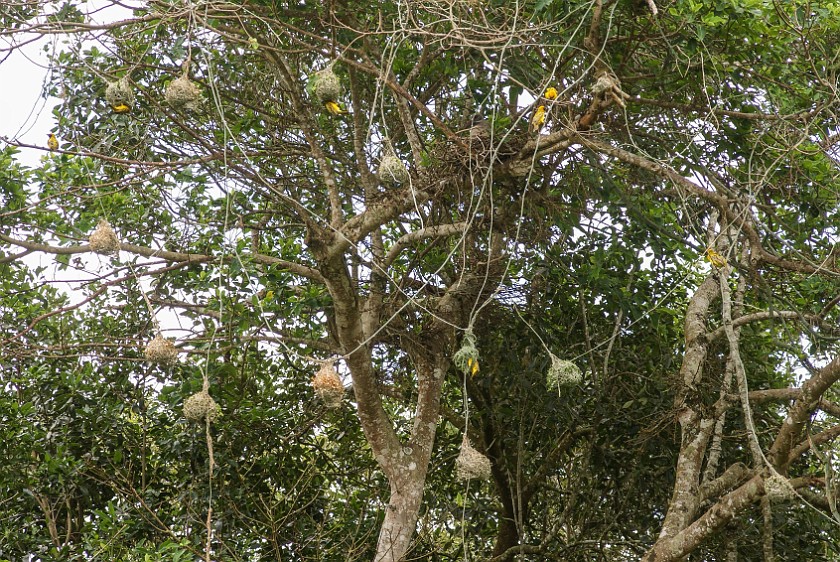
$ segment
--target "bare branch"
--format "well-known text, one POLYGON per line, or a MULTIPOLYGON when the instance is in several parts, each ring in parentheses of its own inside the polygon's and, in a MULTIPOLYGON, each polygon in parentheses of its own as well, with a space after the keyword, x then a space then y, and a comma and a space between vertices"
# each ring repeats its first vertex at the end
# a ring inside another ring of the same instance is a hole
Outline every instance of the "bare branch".
POLYGON ((734 518, 736 514, 750 505, 764 493, 764 481, 762 475, 756 475, 738 488, 721 498, 699 518, 686 528, 675 535, 658 541, 655 545, 643 558, 641 562, 672 562, 680 559, 697 547, 700 543, 734 518))
POLYGON ((467 222, 457 222, 459 223, 444 224, 431 226, 407 233, 399 238, 389 250, 383 262, 383 267, 389 267, 404 248, 412 242, 424 239, 447 237, 464 231, 467 226, 467 222))
POLYGON ((715 479, 704 484, 699 488, 698 493, 701 502, 714 498, 736 486, 752 474, 752 472, 744 463, 738 462, 726 469, 722 475, 715 479))
POLYGON ((817 407, 824 392, 834 383, 840 379, 840 356, 838 356, 804 383, 798 397, 791 408, 769 452, 770 459, 780 472, 785 471, 790 462, 791 450, 798 439, 806 422, 817 407))
MULTIPOLYGON (((197 264, 218 261, 218 257, 213 255, 176 252, 159 249, 155 249, 127 243, 120 243, 120 250, 145 257, 159 258, 166 261, 179 262, 189 264, 197 264)), ((6 235, 0 234, 0 240, 15 245, 25 248, 30 251, 34 251, 57 255, 69 255, 93 252, 88 244, 73 246, 55 246, 16 239, 6 235)), ((258 263, 278 266, 291 272, 323 284, 323 278, 317 270, 304 265, 261 254, 254 254, 247 257, 258 263)))
POLYGON ((812 448, 812 446, 824 444, 840 437, 840 425, 836 425, 834 426, 814 435, 809 439, 805 440, 791 450, 789 454, 787 462, 791 463, 797 459, 798 457, 812 448))
MULTIPOLYGON (((749 323, 775 318, 786 319, 803 319, 811 321, 819 321, 818 318, 812 315, 805 315, 796 311, 763 311, 738 317, 733 320, 732 324, 735 329, 749 323)), ((718 338, 725 334, 725 327, 721 326, 709 333, 708 340, 713 340, 718 338)))

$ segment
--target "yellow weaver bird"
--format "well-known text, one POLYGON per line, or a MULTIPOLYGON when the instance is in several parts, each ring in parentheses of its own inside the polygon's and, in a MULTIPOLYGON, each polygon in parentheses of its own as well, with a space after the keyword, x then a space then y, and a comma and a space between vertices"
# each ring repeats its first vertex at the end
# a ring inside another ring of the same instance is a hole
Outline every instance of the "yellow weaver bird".
POLYGON ((50 151, 54 151, 58 149, 59 147, 59 143, 54 133, 49 133, 48 135, 48 139, 47 144, 50 151))
POLYGON ((707 259, 712 265, 714 267, 718 269, 726 267, 727 263, 726 259, 712 248, 708 248, 705 253, 707 259))
POLYGON ((468 368, 469 368, 471 372, 471 376, 475 376, 479 370, 479 366, 478 361, 472 358, 468 358, 467 361, 468 368))
POLYGON ((530 128, 531 132, 539 132, 544 124, 546 119, 545 115, 546 111, 545 106, 540 105, 535 112, 531 120, 530 124, 530 128))
POLYGON ((123 103, 118 103, 120 104, 111 105, 111 107, 114 113, 120 114, 127 113, 131 111, 131 108, 127 105, 123 103))
POLYGON ((558 91, 553 87, 548 87, 544 93, 544 97, 549 100, 555 100, 558 96, 558 91))
POLYGON ((348 113, 336 102, 330 101, 325 102, 325 107, 330 114, 335 115, 340 115, 348 113))

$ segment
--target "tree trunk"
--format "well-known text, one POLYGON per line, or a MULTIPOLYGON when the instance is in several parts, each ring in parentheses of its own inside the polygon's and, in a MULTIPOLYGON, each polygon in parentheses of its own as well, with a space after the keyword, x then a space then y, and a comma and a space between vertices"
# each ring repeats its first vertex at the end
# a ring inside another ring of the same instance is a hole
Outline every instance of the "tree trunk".
POLYGON ((424 350, 412 350, 418 376, 418 396, 411 438, 400 450, 378 458, 390 484, 391 493, 378 540, 375 562, 396 562, 404 559, 416 526, 422 501, 425 482, 436 432, 436 424, 439 412, 440 395, 448 360, 446 355, 435 355, 424 350))
MULTIPOLYGON (((391 482, 391 494, 380 531, 374 562, 398 562, 404 559, 409 547, 416 525, 422 500, 425 477, 419 475, 407 478, 403 483, 391 482)), ((425 470, 416 470, 420 472, 425 473, 425 470)))
MULTIPOLYGON (((504 518, 501 519, 497 533, 496 540, 492 553, 492 557, 498 557, 509 551, 519 545, 519 533, 516 522, 513 518, 513 513, 508 514, 508 510, 504 509, 504 518)), ((511 560, 514 554, 512 553, 503 560, 511 560)))

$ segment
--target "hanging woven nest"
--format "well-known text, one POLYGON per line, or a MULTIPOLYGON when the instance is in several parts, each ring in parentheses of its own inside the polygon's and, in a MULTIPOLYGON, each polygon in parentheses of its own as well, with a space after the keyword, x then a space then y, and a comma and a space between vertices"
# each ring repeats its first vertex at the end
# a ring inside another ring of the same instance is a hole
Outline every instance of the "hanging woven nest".
POLYGON ((311 381, 316 394, 328 409, 336 409, 341 407, 343 400, 345 390, 342 382, 332 363, 327 361, 321 367, 311 381))
POLYGON ((118 254, 120 247, 119 239, 107 220, 100 219, 95 230, 89 237, 89 242, 91 250, 98 253, 108 255, 113 255, 118 254))
POLYGON ((580 384, 583 375, 580 369, 571 361, 563 360, 552 354, 551 355, 551 365, 546 376, 546 382, 549 389, 573 386, 580 384))
POLYGON ((185 418, 191 421, 204 421, 205 419, 211 422, 217 419, 221 414, 221 408, 209 394, 206 390, 202 390, 187 398, 184 403, 183 410, 183 414, 185 418))
POLYGON ((463 438, 458 458, 456 460, 456 476, 458 480, 466 480, 473 479, 486 480, 490 478, 492 474, 490 460, 484 455, 471 446, 466 435, 463 438))
POLYGON ((197 111, 200 105, 201 97, 201 91, 196 84, 189 79, 187 75, 182 75, 169 83, 166 88, 165 93, 165 99, 170 106, 176 109, 181 109, 191 112, 197 111))
POLYGON ((452 359, 455 366, 459 369, 466 375, 474 376, 479 370, 479 352, 476 346, 476 339, 471 329, 467 329, 462 339, 462 343, 460 348, 454 355, 452 359))
POLYGON ((126 106, 130 108, 134 105, 135 97, 133 90, 127 77, 124 77, 114 82, 109 82, 106 88, 105 97, 107 102, 111 107, 126 106))
POLYGON ((144 356, 147 361, 151 363, 155 363, 167 366, 172 365, 177 362, 178 351, 174 344, 171 340, 164 338, 161 334, 157 334, 147 345, 144 351, 144 356))
POLYGON ((341 84, 339 78, 333 71, 331 63, 324 69, 315 73, 311 76, 307 85, 307 90, 309 94, 313 96, 322 104, 330 101, 335 102, 341 97, 341 84))
POLYGON ((392 149, 388 148, 381 160, 379 168, 379 178, 384 184, 395 187, 409 180, 409 173, 404 163, 397 157, 392 149))
POLYGON ((764 486, 766 495, 769 500, 775 502, 789 501, 795 498, 795 491, 787 479, 775 472, 768 477, 764 479, 764 486))

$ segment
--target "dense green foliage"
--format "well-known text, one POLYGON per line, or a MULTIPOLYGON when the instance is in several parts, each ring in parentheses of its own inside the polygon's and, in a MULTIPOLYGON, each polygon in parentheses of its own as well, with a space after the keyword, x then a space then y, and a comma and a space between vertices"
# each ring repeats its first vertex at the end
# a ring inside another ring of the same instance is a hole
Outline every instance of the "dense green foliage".
MULTIPOLYGON (((0 559, 77 560, 383 560, 381 531, 401 473, 393 469, 381 420, 389 421, 406 457, 416 452, 424 406, 438 422, 409 560, 512 559, 557 560, 640 560, 659 543, 691 432, 682 416, 687 410, 720 428, 700 453, 705 471, 692 493, 740 462, 758 476, 771 463, 802 495, 781 503, 755 498, 689 548, 692 559, 832 560, 840 556, 837 528, 829 506, 838 396, 830 383, 805 430, 790 461, 773 457, 780 429, 798 394, 772 394, 828 375, 838 352, 838 64, 840 1, 676 0, 665 4, 641 1, 335 2, 316 3, 152 1, 95 15, 73 0, 62 5, 13 2, 0 9, 0 35, 12 43, 33 32, 56 37, 45 94, 61 97, 53 112, 60 151, 5 140, 0 166, 0 559), (335 360, 347 391, 341 408, 329 410, 312 390, 311 378, 325 359, 335 360), (457 480, 456 460, 464 433, 493 464, 490 481, 457 480), (331 65, 339 80, 345 115, 332 115, 317 98, 312 75, 331 65), (206 426, 183 419, 183 402, 205 384, 223 416, 206 426), (148 363, 143 349, 159 330, 176 341, 179 357, 172 367, 148 363), (100 218, 108 219, 123 246, 119 256, 96 254, 86 245, 100 218), (480 371, 465 375, 449 361, 468 330, 477 336, 480 371), (556 388, 545 384, 553 356, 574 362, 585 374, 582 383, 556 388), (129 113, 115 113, 106 101, 109 84, 127 77, 135 97, 129 113), (701 286, 718 284, 704 320, 709 330, 696 340, 690 327, 701 286), (199 87, 201 97, 184 106, 172 103, 171 84, 183 74, 199 87), (389 182, 378 166, 391 148, 410 174, 408 182, 389 182), (755 427, 744 421, 735 358, 744 365, 755 427), (528 133, 528 121, 539 104, 549 107, 541 133, 528 133), (40 165, 29 169, 16 161, 21 151, 44 150, 40 165), (730 264, 719 271, 702 259, 714 247, 730 264), (443 364, 439 402, 427 374, 443 364), (692 345, 704 346, 700 363, 689 363, 692 345), (550 85, 561 91, 557 101, 540 97, 550 85), (734 321, 738 350, 724 332, 734 321), (749 448, 754 433, 766 458, 749 448)), ((683 529, 744 482, 747 476, 699 502, 683 529)))

